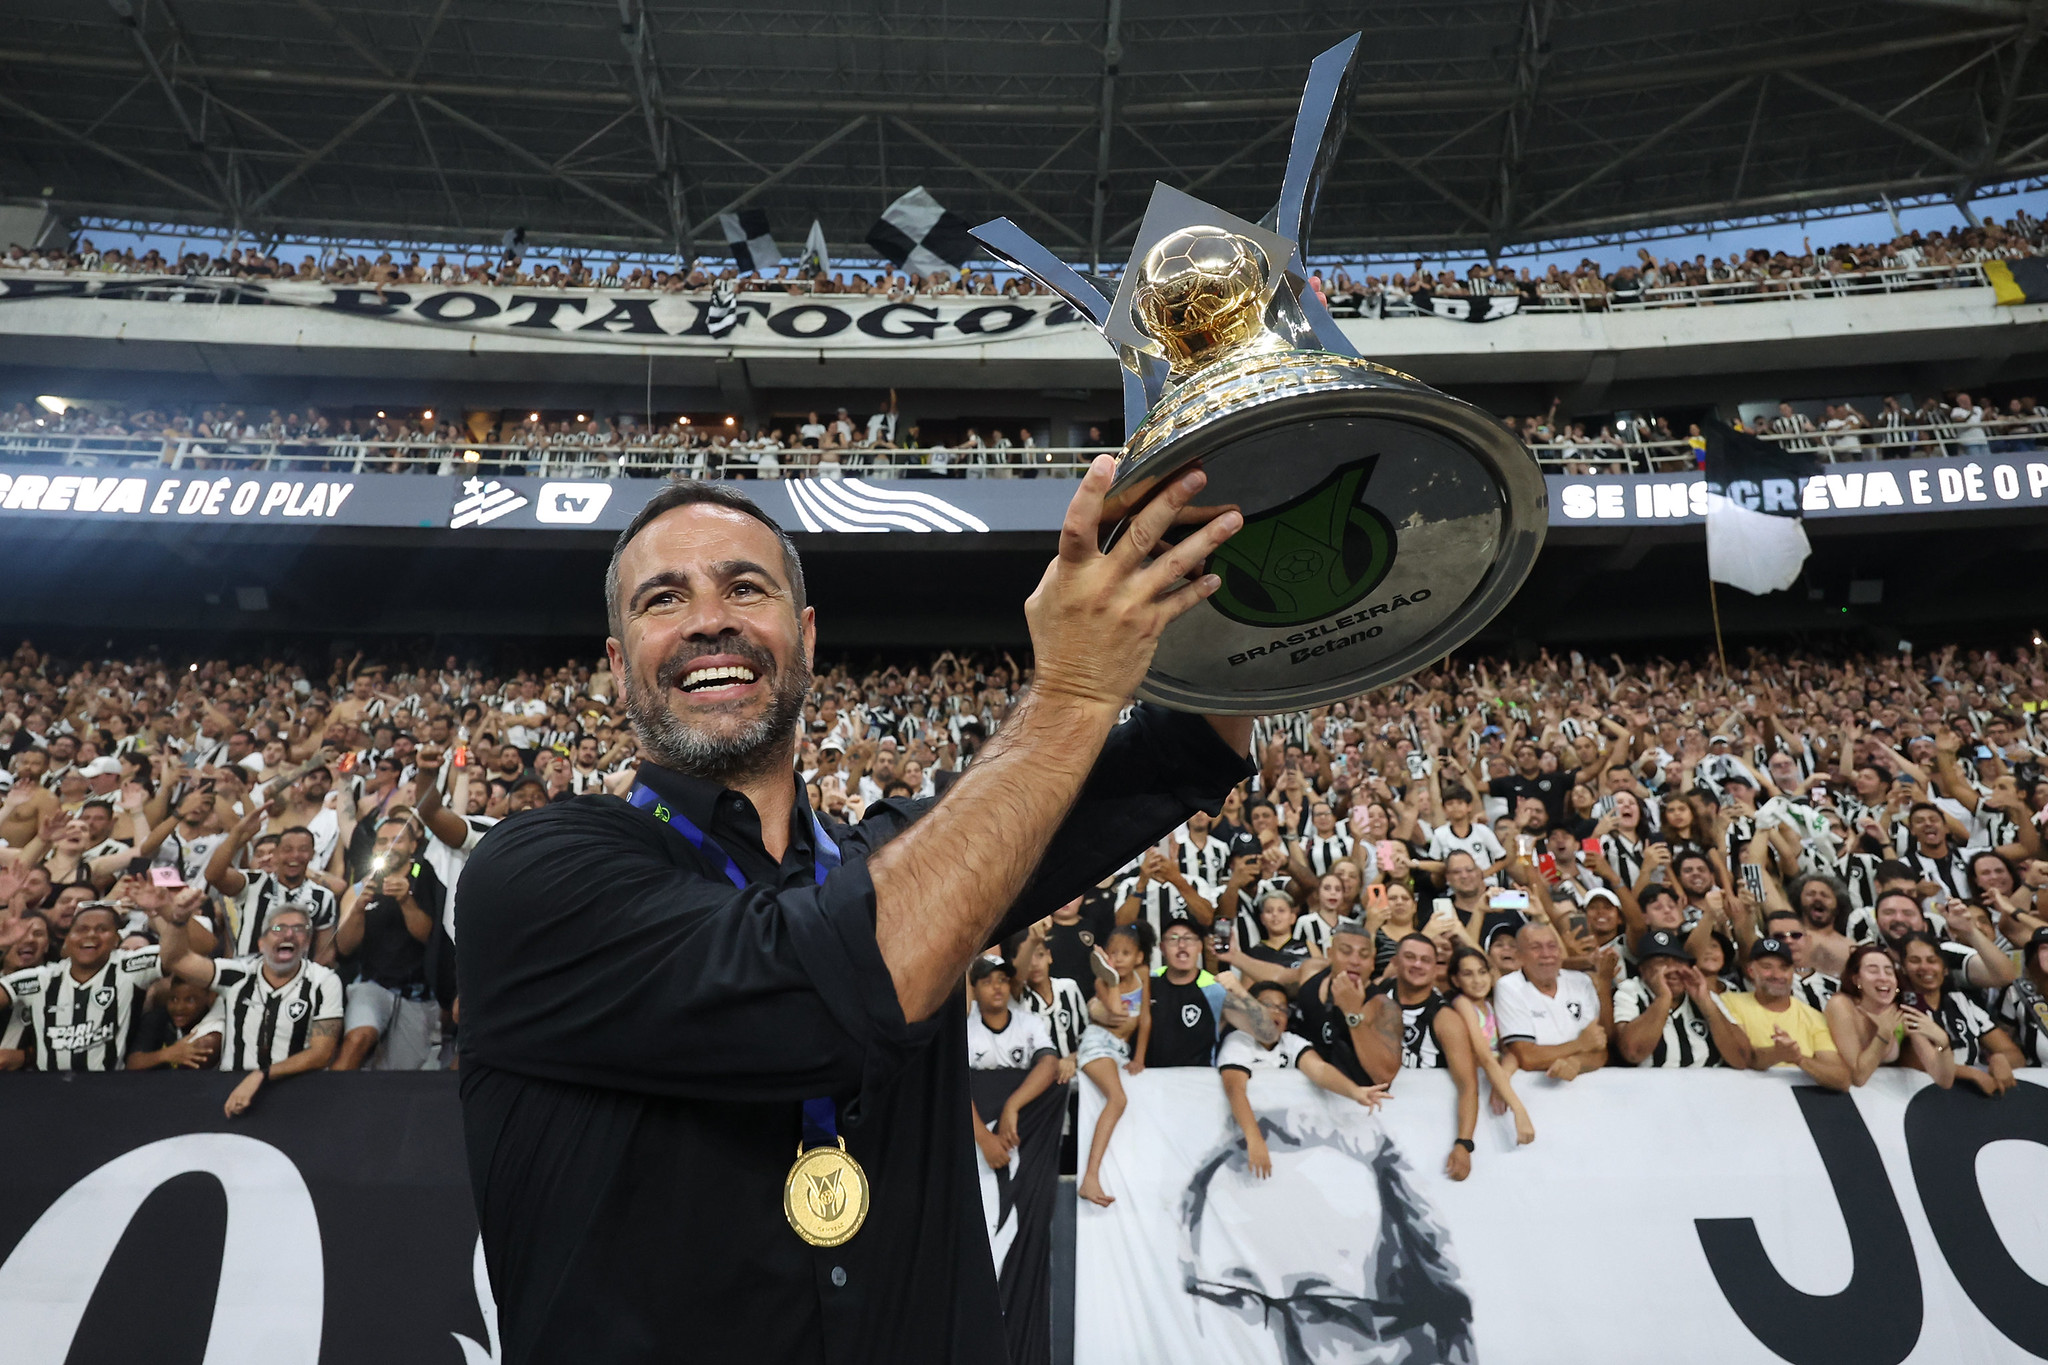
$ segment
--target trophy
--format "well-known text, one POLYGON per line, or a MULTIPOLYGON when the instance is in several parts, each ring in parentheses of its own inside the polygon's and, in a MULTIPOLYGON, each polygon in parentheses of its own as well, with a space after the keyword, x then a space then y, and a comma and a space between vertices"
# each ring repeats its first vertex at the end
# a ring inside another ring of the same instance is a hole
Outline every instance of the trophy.
POLYGON ((1360 39, 1356 34, 1312 63, 1276 208, 1255 225, 1162 184, 1156 185, 1114 300, 1010 222, 999 218, 972 231, 996 255, 1059 294, 1113 344, 1122 368, 1128 437, 1104 514, 1106 542, 1161 484, 1193 465, 1205 470, 1204 507, 1237 506, 1245 525, 1208 562, 1222 587, 1167 628, 1138 695, 1176 709, 1217 714, 1263 714, 1325 704, 1404 677, 1458 647, 1505 606, 1529 572, 1547 530, 1545 485, 1533 458, 1499 420, 1408 375, 1360 357, 1306 279, 1309 223, 1344 132, 1360 39))

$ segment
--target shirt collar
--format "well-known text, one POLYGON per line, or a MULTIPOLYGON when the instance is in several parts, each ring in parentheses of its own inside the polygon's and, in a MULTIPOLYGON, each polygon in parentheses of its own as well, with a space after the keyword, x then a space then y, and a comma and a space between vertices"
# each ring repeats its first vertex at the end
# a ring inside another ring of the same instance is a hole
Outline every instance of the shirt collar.
POLYGON ((815 849, 811 809, 806 789, 792 770, 789 780, 795 785, 789 842, 781 865, 777 868, 765 850, 758 811, 746 796, 714 781, 683 774, 643 759, 637 770, 637 781, 646 785, 725 849, 751 878, 765 878, 772 867, 778 881, 792 868, 800 869, 806 879, 813 874, 815 849))

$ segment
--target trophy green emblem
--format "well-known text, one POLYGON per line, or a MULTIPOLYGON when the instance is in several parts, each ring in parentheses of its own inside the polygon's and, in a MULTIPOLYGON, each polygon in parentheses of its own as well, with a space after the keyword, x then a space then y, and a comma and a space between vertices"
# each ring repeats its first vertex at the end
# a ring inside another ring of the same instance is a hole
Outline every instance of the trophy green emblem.
POLYGON ((1157 184, 1113 300, 1005 218, 973 230, 998 257, 1046 284, 1098 327, 1121 361, 1128 434, 1105 512, 1106 539, 1165 481, 1194 465, 1206 471, 1205 507, 1237 506, 1246 524, 1209 562, 1222 588, 1167 629, 1139 695, 1182 710, 1253 715, 1323 704, 1402 678, 1458 647, 1505 607, 1532 567, 1546 528, 1545 486, 1532 457, 1496 418, 1361 355, 1307 282, 1306 243, 1316 201, 1342 139, 1360 40, 1356 34, 1312 63, 1276 208, 1257 224, 1157 184))

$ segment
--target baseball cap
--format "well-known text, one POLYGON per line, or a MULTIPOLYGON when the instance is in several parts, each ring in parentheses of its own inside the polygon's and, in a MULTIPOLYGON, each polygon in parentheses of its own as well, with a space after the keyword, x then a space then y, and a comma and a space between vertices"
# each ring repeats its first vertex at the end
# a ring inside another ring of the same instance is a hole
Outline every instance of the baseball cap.
POLYGON ((1784 941, 1774 937, 1765 937, 1758 940, 1751 948, 1750 955, 1751 960, 1761 957, 1775 957, 1789 964, 1793 961, 1791 950, 1784 941))
POLYGON ((83 776, 88 778, 120 775, 122 768, 120 761, 112 756, 103 756, 95 759, 81 770, 83 776))
POLYGON ((2028 941, 2026 951, 2031 952, 2048 945, 2048 925, 2036 929, 2028 941))
POLYGON ((1605 887, 1593 889, 1586 894, 1586 900, 1602 899, 1618 907, 1620 903, 1617 894, 1605 887))
POLYGON ((991 975, 1001 973, 1014 979, 1015 970, 1012 964, 1002 958, 976 957, 969 969, 969 984, 977 984, 991 975))
POLYGON ((1636 956, 1639 963, 1658 956, 1668 957, 1688 963, 1695 960, 1677 935, 1667 930, 1651 929, 1643 935, 1636 948, 1636 956))
POLYGON ((836 736, 828 736, 819 742, 819 751, 822 753, 828 750, 844 753, 844 745, 842 740, 836 736))

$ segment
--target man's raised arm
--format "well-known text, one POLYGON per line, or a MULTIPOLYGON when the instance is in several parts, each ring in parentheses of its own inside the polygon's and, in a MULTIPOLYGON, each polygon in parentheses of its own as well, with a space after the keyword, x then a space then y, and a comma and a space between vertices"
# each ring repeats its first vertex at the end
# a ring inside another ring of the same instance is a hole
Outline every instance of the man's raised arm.
POLYGON ((1083 479, 1064 518, 1058 555, 1025 606, 1038 662, 1035 681, 1007 722, 942 802, 868 860, 876 897, 876 938, 907 1020, 927 1019, 952 990, 966 966, 1019 897, 1080 792, 1123 706, 1144 676, 1165 626, 1216 590, 1220 580, 1208 574, 1183 583, 1243 522, 1235 510, 1219 514, 1154 560, 1149 555, 1204 482, 1199 472, 1175 480, 1133 519, 1125 536, 1106 554, 1097 547, 1103 499, 1112 481, 1113 460, 1100 456, 1083 479))

